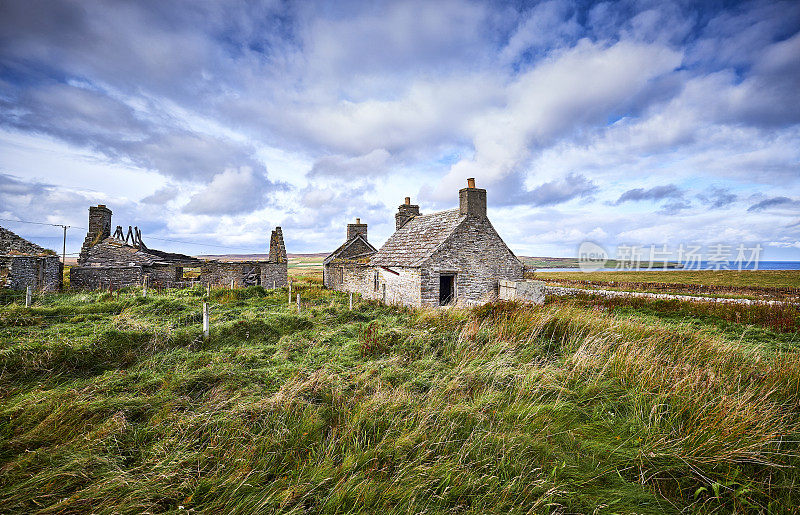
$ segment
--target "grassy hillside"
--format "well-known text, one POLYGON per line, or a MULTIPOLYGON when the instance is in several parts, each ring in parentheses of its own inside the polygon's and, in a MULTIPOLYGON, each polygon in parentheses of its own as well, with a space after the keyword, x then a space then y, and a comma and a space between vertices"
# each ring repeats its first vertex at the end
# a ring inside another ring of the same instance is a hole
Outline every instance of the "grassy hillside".
POLYGON ((10 513, 130 513, 190 510, 209 512, 422 512, 647 513, 792 512, 800 503, 797 448, 800 437, 800 365, 797 332, 774 332, 755 316, 748 325, 716 316, 714 312, 683 314, 636 305, 595 304, 589 299, 533 307, 508 303, 467 310, 425 311, 362 303, 349 312, 345 295, 320 290, 316 281, 301 283, 302 313, 288 305, 286 290, 213 290, 211 339, 202 340, 200 322, 205 290, 199 288, 140 298, 134 292, 65 294, 39 298, 33 309, 8 304, 0 308, 0 509, 10 513))

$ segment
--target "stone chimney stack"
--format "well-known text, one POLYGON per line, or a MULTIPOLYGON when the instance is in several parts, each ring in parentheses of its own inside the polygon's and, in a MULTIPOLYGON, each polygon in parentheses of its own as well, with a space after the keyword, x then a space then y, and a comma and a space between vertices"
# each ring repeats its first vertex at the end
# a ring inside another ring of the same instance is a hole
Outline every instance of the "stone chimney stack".
POLYGON ((404 204, 399 205, 398 212, 395 216, 396 220, 396 230, 400 229, 411 219, 415 216, 420 216, 419 206, 411 204, 411 200, 410 197, 405 197, 404 204))
POLYGON ((78 260, 78 265, 83 265, 86 261, 88 257, 88 250, 97 243, 109 237, 111 233, 112 211, 104 205, 89 206, 89 224, 88 229, 78 260))
POLYGON ((271 235, 268 261, 275 263, 283 263, 287 262, 287 256, 281 227, 277 226, 275 230, 272 231, 271 235))
POLYGON ((461 215, 473 215, 482 217, 486 217, 487 202, 486 189, 479 189, 475 187, 475 179, 470 177, 467 181, 467 187, 459 190, 459 210, 461 215))
POLYGON ((96 238, 99 234, 99 239, 102 240, 110 236, 111 234, 112 211, 104 205, 89 206, 89 233, 93 234, 96 238))
POLYGON ((353 238, 359 234, 367 241, 367 224, 361 224, 360 218, 356 218, 356 223, 347 225, 347 241, 353 238))

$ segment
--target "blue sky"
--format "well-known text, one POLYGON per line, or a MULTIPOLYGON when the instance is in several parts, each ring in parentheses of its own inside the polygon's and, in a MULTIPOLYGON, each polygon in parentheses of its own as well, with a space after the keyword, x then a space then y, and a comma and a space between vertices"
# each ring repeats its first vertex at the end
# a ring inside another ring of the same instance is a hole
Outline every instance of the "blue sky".
MULTIPOLYGON (((7 0, 0 4, 0 217, 85 226, 88 205, 104 203, 114 211, 114 224, 139 226, 150 246, 193 253, 265 251, 272 226, 282 225, 289 252, 331 251, 343 241, 346 223, 357 217, 370 224, 370 240, 379 245, 393 232, 396 206, 408 195, 426 212, 456 207, 458 191, 470 176, 488 191, 490 218, 517 254, 571 256, 585 239, 613 249, 619 245, 762 244, 765 259, 800 259, 800 3, 796 2, 481 2, 461 0, 393 2, 119 2, 7 0), (183 245, 162 239, 186 241, 210 246, 183 245)), ((0 222, 14 231, 53 248, 60 248, 59 228, 0 222)), ((67 251, 76 252, 83 240, 83 230, 71 230, 67 251)))

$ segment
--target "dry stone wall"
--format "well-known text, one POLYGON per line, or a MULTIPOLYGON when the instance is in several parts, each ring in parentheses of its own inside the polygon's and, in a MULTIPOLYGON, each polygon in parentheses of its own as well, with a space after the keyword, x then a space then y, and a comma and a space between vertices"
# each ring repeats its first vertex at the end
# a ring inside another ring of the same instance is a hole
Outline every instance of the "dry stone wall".
POLYGON ((59 291, 62 284, 62 264, 57 256, 7 256, 0 256, 0 287, 23 291, 28 286, 41 291, 59 291))
POLYGON ((102 268, 94 267, 72 267, 70 270, 70 288, 88 290, 111 288, 116 289, 129 286, 137 286, 142 284, 143 272, 143 267, 139 266, 115 266, 102 268))

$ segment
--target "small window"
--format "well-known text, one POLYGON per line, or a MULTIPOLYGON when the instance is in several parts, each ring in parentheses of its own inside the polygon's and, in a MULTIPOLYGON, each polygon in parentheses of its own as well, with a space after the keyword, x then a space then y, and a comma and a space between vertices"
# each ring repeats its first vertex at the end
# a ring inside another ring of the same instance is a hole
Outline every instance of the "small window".
POLYGON ((455 300, 455 274, 440 274, 440 281, 439 304, 443 306, 450 304, 455 300))
POLYGON ((376 269, 376 271, 374 271, 374 291, 378 291, 379 289, 379 273, 376 269))

